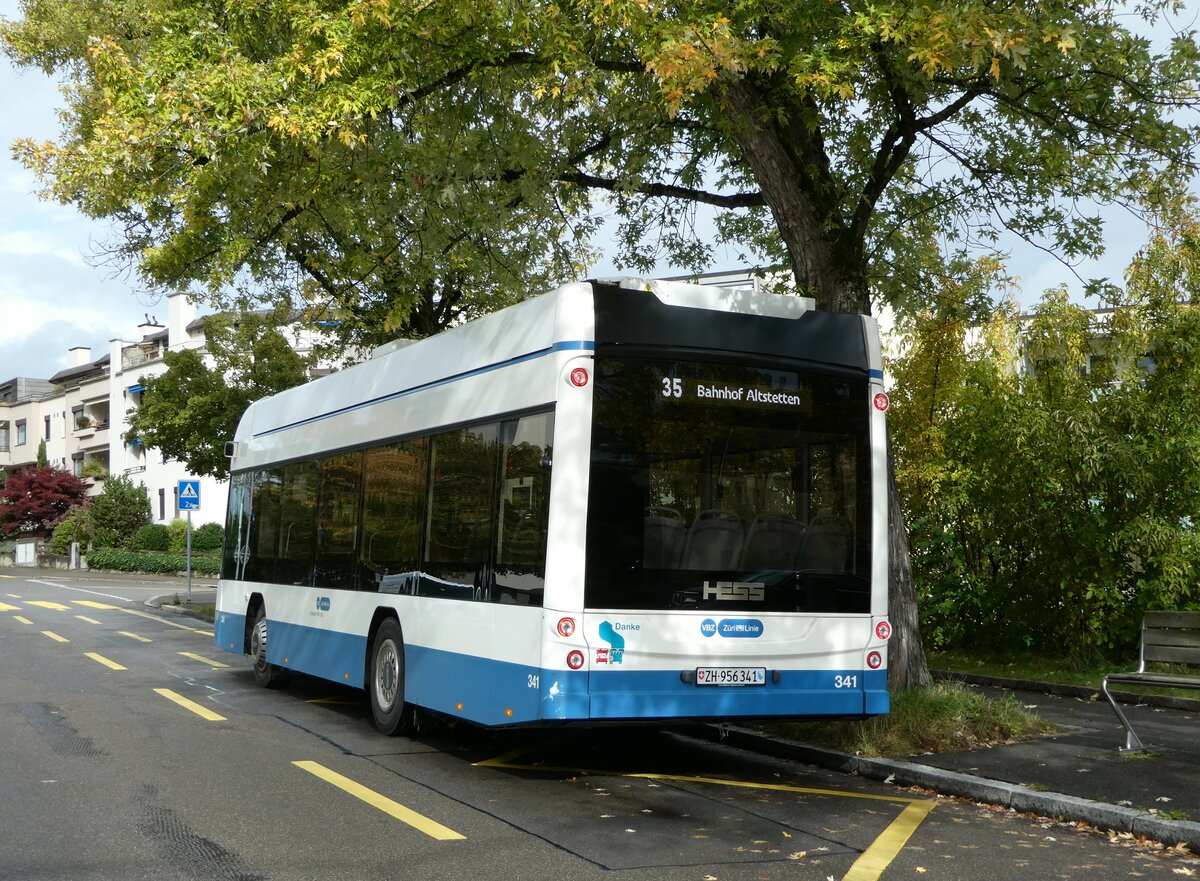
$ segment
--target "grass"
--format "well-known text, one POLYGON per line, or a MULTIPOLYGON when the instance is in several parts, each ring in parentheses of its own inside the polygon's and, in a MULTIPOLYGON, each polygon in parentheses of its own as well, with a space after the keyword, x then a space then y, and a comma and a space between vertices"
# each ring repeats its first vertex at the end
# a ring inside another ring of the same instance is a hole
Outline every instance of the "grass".
MULTIPOLYGON (((1081 686, 1099 691, 1103 678, 1110 673, 1131 671, 1137 668, 1137 658, 1111 661, 1098 655, 1086 661, 1062 657, 1026 654, 1011 655, 971 654, 959 651, 928 652, 927 659, 930 669, 1005 678, 1081 686)), ((1175 689, 1121 684, 1113 689, 1195 699, 1200 697, 1200 691, 1193 689, 1175 689)), ((1195 668, 1166 668, 1174 672, 1195 675, 1195 668)))
POLYGON ((1103 677, 1108 673, 1136 669, 1136 660, 1112 662, 1097 658, 1084 662, 1065 658, 1028 654, 1003 655, 973 654, 953 651, 929 652, 927 659, 930 668, 934 669, 1007 678, 1076 685, 1098 688, 1103 677))
POLYGON ((187 604, 185 595, 176 593, 171 604, 176 606, 185 607, 191 615, 206 621, 211 622, 215 619, 215 604, 187 604))
POLYGON ((1024 710, 1016 698, 991 699, 956 683, 940 682, 927 689, 916 689, 893 696, 892 709, 888 715, 857 721, 782 723, 766 726, 766 730, 777 736, 866 756, 898 757, 917 754, 965 750, 1031 739, 1060 731, 1057 727, 1024 710))

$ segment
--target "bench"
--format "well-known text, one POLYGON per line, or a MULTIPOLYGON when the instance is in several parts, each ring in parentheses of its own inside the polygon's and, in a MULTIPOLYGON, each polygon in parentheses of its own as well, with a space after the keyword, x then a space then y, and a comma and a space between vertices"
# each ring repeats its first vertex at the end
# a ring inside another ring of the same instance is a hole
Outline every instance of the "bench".
POLYGON ((1136 671, 1110 674, 1102 681, 1101 689, 1127 732, 1127 740, 1124 750, 1133 751, 1145 749, 1143 744, 1109 690, 1110 683, 1192 689, 1200 689, 1200 676, 1189 675, 1185 672, 1147 671, 1147 664, 1169 664, 1200 668, 1200 612, 1179 612, 1154 611, 1146 613, 1142 624, 1140 646, 1140 662, 1136 671))

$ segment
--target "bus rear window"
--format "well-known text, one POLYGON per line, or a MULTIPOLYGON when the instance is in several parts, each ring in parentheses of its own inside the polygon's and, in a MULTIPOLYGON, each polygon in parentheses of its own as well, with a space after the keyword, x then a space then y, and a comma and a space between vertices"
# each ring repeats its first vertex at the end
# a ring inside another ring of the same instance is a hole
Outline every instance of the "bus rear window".
POLYGON ((733 364, 628 358, 597 360, 590 478, 585 603, 590 608, 643 609, 705 608, 768 611, 865 611, 869 610, 870 505, 868 381, 733 364))

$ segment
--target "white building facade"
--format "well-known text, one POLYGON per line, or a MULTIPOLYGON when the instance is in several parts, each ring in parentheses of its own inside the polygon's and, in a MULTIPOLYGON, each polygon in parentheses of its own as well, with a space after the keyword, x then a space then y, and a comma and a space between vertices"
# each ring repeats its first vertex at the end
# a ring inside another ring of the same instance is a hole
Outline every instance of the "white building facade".
MULTIPOLYGON (((203 319, 197 318, 195 306, 182 293, 167 298, 168 314, 165 326, 149 315, 131 339, 113 339, 106 354, 93 361, 90 348, 71 349, 71 365, 47 380, 19 377, 0 383, 0 470, 10 474, 36 465, 40 443, 45 441, 47 464, 70 471, 89 483, 88 495, 100 495, 108 475, 122 475, 145 487, 154 523, 167 523, 180 516, 178 489, 180 480, 200 481, 200 509, 192 514, 193 523, 224 522, 229 482, 191 474, 182 462, 165 461, 159 451, 124 438, 129 429, 129 414, 140 406, 144 379, 166 373, 165 353, 205 347, 203 319)), ((295 345, 299 351, 311 347, 311 340, 296 334, 295 345)))

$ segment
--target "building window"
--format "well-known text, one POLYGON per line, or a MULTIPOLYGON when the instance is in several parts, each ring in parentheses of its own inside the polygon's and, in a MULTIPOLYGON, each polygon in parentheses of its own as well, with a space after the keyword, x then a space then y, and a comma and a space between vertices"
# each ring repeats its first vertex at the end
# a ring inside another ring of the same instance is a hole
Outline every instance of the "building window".
POLYGON ((48 442, 51 438, 51 417, 47 414, 44 418, 44 439, 48 442))
POLYGON ((161 487, 158 491, 159 509, 159 520, 166 520, 165 509, 165 489, 161 487))
POLYGON ((15 446, 21 446, 27 443, 27 429, 26 422, 24 420, 16 422, 16 435, 15 446))

